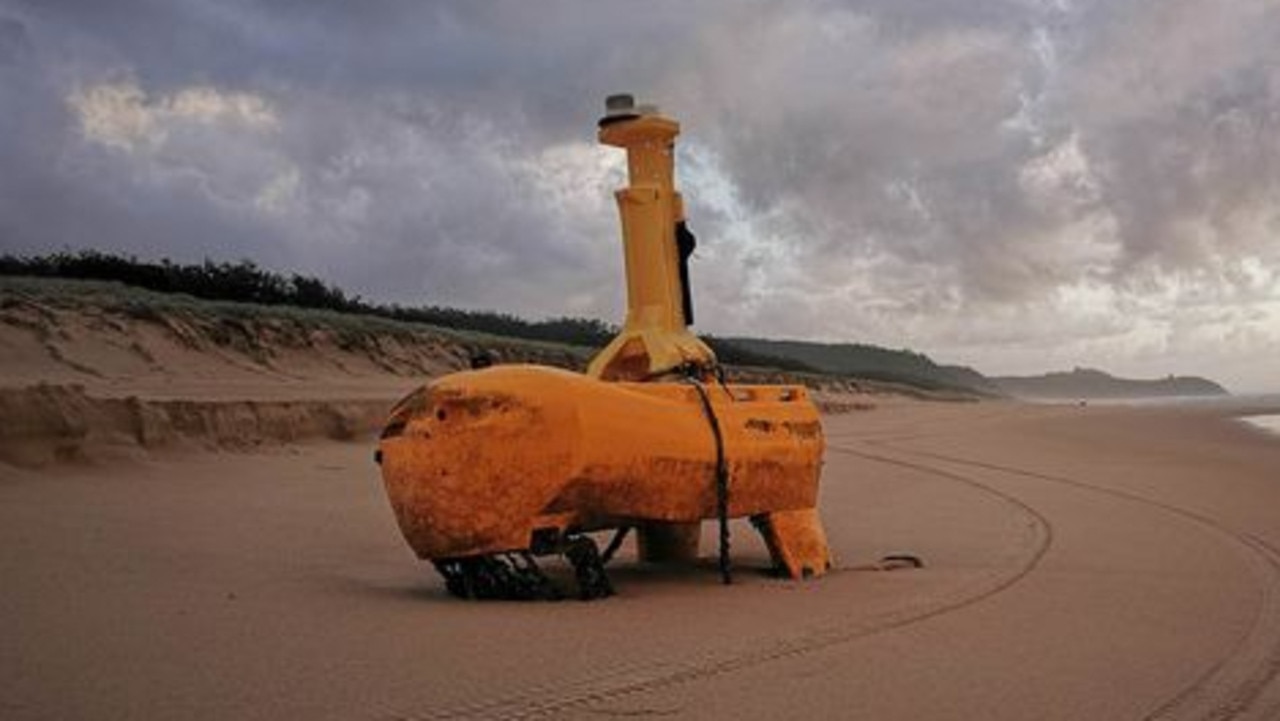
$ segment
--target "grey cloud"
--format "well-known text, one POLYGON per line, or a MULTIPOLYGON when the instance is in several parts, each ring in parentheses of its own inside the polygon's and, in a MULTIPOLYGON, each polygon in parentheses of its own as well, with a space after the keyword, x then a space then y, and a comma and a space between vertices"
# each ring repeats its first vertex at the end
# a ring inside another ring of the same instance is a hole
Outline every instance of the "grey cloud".
POLYGON ((1273 3, 1180 0, 928 2, 924 0, 785 3, 280 3, 124 2, 28 2, 0 12, 0 93, 0 158, 11 171, 0 177, 0 248, 25 250, 87 245, 180 257, 248 255, 271 265, 321 274, 368 296, 405 302, 450 302, 529 312, 617 315, 621 296, 609 150, 592 150, 593 122, 604 94, 625 89, 660 102, 685 122, 688 173, 706 186, 684 188, 702 244, 695 275, 704 321, 715 331, 864 339, 941 351, 1044 346, 1080 338, 1080 349, 1122 354, 1155 336, 1195 340, 1171 315, 1202 301, 1255 309, 1237 318, 1253 346, 1280 341, 1271 323, 1280 177, 1280 16, 1273 3), (261 97, 280 121, 273 133, 171 118, 163 144, 129 151, 86 138, 68 96, 106 82, 135 87, 157 108, 189 88, 261 97))
POLYGON ((16 19, 10 18, 0 18, 0 65, 15 65, 26 58, 30 52, 30 41, 26 33, 25 25, 16 19))

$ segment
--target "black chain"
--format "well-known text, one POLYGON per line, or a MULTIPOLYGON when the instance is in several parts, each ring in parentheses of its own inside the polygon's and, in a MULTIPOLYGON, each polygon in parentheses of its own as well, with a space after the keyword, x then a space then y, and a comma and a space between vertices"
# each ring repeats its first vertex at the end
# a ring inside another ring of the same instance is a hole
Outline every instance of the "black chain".
POLYGON ((622 526, 616 530, 614 535, 601 555, 600 559, 601 565, 607 565, 621 546, 626 537, 631 530, 631 526, 622 526))
MULTIPOLYGON (((435 560, 433 564, 445 581, 447 592, 458 598, 482 600, 561 600, 567 596, 539 567, 529 550, 487 555, 435 560)), ((574 569, 578 599, 587 600, 608 597, 614 592, 605 572, 603 561, 593 540, 586 536, 573 536, 565 539, 564 554, 574 569)))
POLYGON ((715 475, 717 510, 719 533, 718 565, 723 585, 732 584, 730 557, 730 534, 728 521, 729 497, 729 473, 724 451, 724 442, 719 422, 706 389, 702 382, 693 374, 686 376, 686 381, 695 388, 699 396, 706 417, 714 437, 716 454, 715 475))

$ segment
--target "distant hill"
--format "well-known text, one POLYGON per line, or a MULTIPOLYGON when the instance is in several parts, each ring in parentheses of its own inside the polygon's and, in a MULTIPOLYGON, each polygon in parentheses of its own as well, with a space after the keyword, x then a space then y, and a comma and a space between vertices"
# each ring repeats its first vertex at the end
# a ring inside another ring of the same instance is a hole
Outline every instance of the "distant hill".
POLYGON ((1077 368, 1069 372, 1057 372, 1034 376, 1006 377, 992 377, 992 381, 1005 392, 1016 397, 1063 399, 1139 398, 1181 396, 1216 396, 1230 394, 1225 388, 1208 379, 1191 376, 1170 376, 1161 379, 1143 380, 1119 378, 1099 370, 1083 368, 1077 368))
POLYGON ((893 350, 871 345, 846 343, 832 344, 802 341, 734 337, 722 339, 727 343, 761 355, 790 359, 825 373, 901 383, 936 390, 956 390, 974 392, 985 395, 1004 395, 999 387, 976 370, 963 366, 939 365, 924 354, 908 350, 893 350))

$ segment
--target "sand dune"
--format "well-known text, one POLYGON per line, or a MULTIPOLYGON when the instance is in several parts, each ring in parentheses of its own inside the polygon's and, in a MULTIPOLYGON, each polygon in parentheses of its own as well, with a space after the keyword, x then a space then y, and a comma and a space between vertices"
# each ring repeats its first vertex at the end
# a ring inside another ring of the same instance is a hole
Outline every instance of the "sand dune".
POLYGON ((506 362, 534 362, 571 367, 581 363, 584 350, 399 323, 378 318, 288 308, 196 300, 185 296, 160 294, 110 283, 0 277, 0 387, 19 387, 37 384, 82 385, 95 397, 139 396, 146 399, 277 400, 394 397, 409 382, 465 367, 471 355, 483 349, 506 362))
POLYGON ((471 354, 486 348, 507 359, 572 365, 574 357, 562 349, 456 334, 334 314, 226 303, 212 303, 136 290, 114 284, 0 278, 0 410, 9 421, 0 426, 0 462, 26 467, 140 456, 159 451, 238 449, 316 439, 345 440, 366 436, 382 421, 390 402, 434 375, 465 367, 471 354))
POLYGON ((385 419, 388 401, 353 399, 319 400, 144 400, 135 395, 125 398, 102 398, 89 395, 82 385, 38 385, 15 389, 0 389, 0 414, 7 420, 0 428, 0 461, 22 467, 42 467, 57 463, 101 461, 142 456, 156 451, 173 452, 196 450, 248 450, 265 445, 320 439, 337 440, 368 440, 371 430, 385 419))
MULTIPOLYGON (((29 468, 67 461, 89 461, 183 449, 235 449, 316 439, 345 440, 374 431, 395 399, 432 377, 468 366, 473 355, 483 352, 498 362, 529 362, 581 369, 588 355, 586 349, 394 322, 379 318, 290 308, 203 301, 107 283, 0 277, 0 411, 11 421, 0 425, 0 461, 29 468)), ((821 406, 831 411, 846 411, 902 402, 910 389, 829 379, 810 379, 821 406)), ((760 381, 776 380, 770 373, 754 369, 731 369, 732 375, 760 381)))

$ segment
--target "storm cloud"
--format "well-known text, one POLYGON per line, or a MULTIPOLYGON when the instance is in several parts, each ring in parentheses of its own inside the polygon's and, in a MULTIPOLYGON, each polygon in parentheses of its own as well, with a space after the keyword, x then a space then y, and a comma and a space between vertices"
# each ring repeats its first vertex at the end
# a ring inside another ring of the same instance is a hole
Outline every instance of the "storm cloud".
POLYGON ((0 250, 21 252, 88 247, 181 259, 250 257, 267 266, 319 275, 372 299, 617 318, 624 303, 612 189, 622 182, 622 158, 593 140, 604 95, 625 90, 660 104, 683 123, 680 178, 700 245, 693 270, 700 328, 720 333, 870 342, 916 348, 995 373, 1089 364, 1131 374, 1206 373, 1244 390, 1280 386, 1280 131, 1280 4, 1266 1, 1071 0, 655 3, 19 2, 5 1, 0 14, 0 250))

